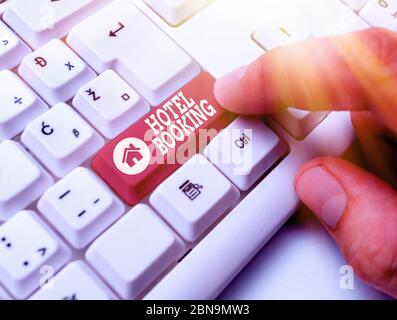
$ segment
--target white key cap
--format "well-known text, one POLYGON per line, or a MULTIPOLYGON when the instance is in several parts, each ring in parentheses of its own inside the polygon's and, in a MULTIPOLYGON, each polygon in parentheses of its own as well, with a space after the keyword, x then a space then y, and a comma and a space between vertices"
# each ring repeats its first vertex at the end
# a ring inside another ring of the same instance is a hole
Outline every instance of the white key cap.
POLYGON ((43 276, 42 266, 54 273, 58 270, 70 259, 71 253, 70 249, 37 217, 36 213, 29 211, 21 211, 7 222, 0 227, 0 280, 15 298, 21 299, 25 298, 40 286, 43 276))
POLYGON ((81 88, 78 92, 73 101, 73 105, 85 118, 89 120, 94 127, 108 139, 112 139, 118 135, 129 127, 143 116, 150 111, 149 105, 119 76, 113 71, 107 70, 92 81, 81 88))
POLYGON ((387 28, 393 31, 397 31, 397 0, 370 0, 366 6, 359 12, 360 16, 370 24, 374 26, 379 27, 387 28))
POLYGON ((259 119, 249 119, 240 117, 231 124, 214 139, 205 150, 204 153, 209 160, 213 163, 241 190, 247 190, 269 169, 279 160, 286 151, 286 147, 279 137, 274 133, 259 119))
POLYGON ((76 0, 60 1, 38 0, 31 1, 21 0, 13 0, 11 4, 6 11, 4 15, 4 20, 29 44, 34 48, 38 48, 54 38, 61 38, 65 36, 75 24, 87 17, 95 11, 111 1, 112 0, 76 0))
MULTIPOLYGON (((266 17, 267 10, 266 1, 261 0, 251 1, 247 5, 247 1, 235 0, 217 0, 187 22, 176 28, 171 27, 164 22, 162 18, 155 13, 143 3, 140 8, 153 20, 163 28, 185 51, 207 71, 217 78, 234 69, 250 63, 256 58, 263 54, 263 49, 254 42, 251 37, 254 31, 259 27, 266 17)), ((141 1, 134 1, 138 6, 141 1)))
POLYGON ((54 277, 50 282, 31 297, 30 300, 110 300, 114 298, 109 289, 106 288, 90 268, 86 264, 81 261, 77 261, 69 264, 54 277))
POLYGON ((0 70, 7 69, 11 69, 17 66, 22 60, 24 56, 31 52, 31 49, 12 32, 4 23, 0 21, 0 70))
POLYGON ((198 12, 207 6, 211 1, 209 0, 144 0, 152 9, 171 25, 176 26, 190 18, 198 12))
POLYGON ((264 23, 253 35, 254 40, 262 47, 266 50, 270 50, 277 47, 308 39, 312 36, 312 32, 308 29, 306 24, 302 22, 299 15, 296 10, 289 10, 283 6, 280 7, 274 14, 274 19, 264 19, 264 23))
POLYGON ((73 97, 80 87, 89 81, 95 78, 95 73, 63 42, 59 40, 53 40, 39 49, 25 57, 18 69, 20 75, 35 91, 40 93, 41 97, 52 106, 60 102, 65 102, 73 97))
POLYGON ((199 73, 199 68, 190 57, 186 54, 141 12, 131 3, 127 0, 118 0, 109 5, 75 27, 68 36, 67 43, 86 61, 99 73, 112 68, 128 82, 152 105, 157 105, 192 79, 199 73))
POLYGON ((79 167, 73 171, 67 176, 58 182, 45 193, 38 203, 38 208, 41 212, 75 248, 82 249, 121 216, 124 211, 124 206, 103 183, 88 169, 79 167))
POLYGON ((17 143, 7 140, 0 144, 0 221, 5 221, 17 212, 26 207, 39 197, 46 189, 52 185, 53 180, 29 154, 17 143))
POLYGON ((196 155, 157 188, 150 198, 150 203, 170 224, 184 239, 190 242, 194 242, 217 220, 230 208, 235 204, 239 197, 239 192, 207 159, 201 155, 196 155))
POLYGON ((63 177, 73 169, 81 164, 96 152, 104 145, 104 141, 72 108, 62 103, 57 105, 29 124, 23 133, 21 139, 22 143, 30 149, 35 155, 52 173, 58 177, 63 177))
POLYGON ((317 112, 313 113, 306 111, 293 108, 288 108, 273 115, 273 118, 291 135, 296 139, 301 140, 305 138, 319 123, 325 119, 329 112, 317 112))
POLYGON ((0 71, 0 141, 3 140, 12 138, 21 133, 29 122, 44 112, 48 109, 44 102, 15 74, 8 70, 0 71))
POLYGON ((136 298, 161 274, 181 257, 184 252, 184 246, 182 242, 154 213, 148 206, 142 205, 137 205, 103 235, 93 243, 86 253, 86 257, 90 264, 94 266, 101 275, 116 291, 123 299, 132 299, 136 298))
POLYGON ((342 2, 343 2, 353 10, 355 11, 359 11, 369 0, 342 0, 342 2))

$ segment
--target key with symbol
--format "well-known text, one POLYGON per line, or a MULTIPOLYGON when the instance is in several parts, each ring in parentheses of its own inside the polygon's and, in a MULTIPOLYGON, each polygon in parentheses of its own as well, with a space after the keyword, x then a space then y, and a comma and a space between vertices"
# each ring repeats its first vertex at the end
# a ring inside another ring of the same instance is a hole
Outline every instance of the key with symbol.
POLYGON ((21 133, 29 122, 44 112, 48 109, 44 102, 15 74, 8 70, 2 70, 0 74, 0 141, 3 140, 12 138, 21 133))
POLYGON ((150 203, 179 234, 186 240, 190 242, 194 242, 218 219, 230 208, 237 202, 240 194, 236 187, 226 178, 206 159, 201 155, 196 155, 185 164, 154 191, 150 198, 150 203))
POLYGON ((101 147, 104 143, 103 139, 90 127, 84 119, 80 116, 68 105, 62 103, 55 106, 41 116, 37 118, 29 124, 23 133, 21 139, 22 143, 28 147, 35 155, 52 173, 58 177, 63 177, 73 169, 85 161, 101 147))
POLYGON ((61 102, 65 102, 73 97, 80 87, 89 81, 95 78, 95 74, 67 45, 60 40, 53 40, 39 49, 26 56, 19 67, 18 72, 23 79, 37 92, 40 92, 42 98, 51 106, 61 102))
POLYGON ((37 49, 49 41, 56 38, 63 38, 75 24, 87 17, 95 11, 110 2, 111 0, 43 0, 28 1, 22 0, 13 0, 9 5, 4 14, 4 20, 9 25, 32 47, 37 49))
POLYGON ((14 297, 18 299, 24 299, 40 286, 44 278, 51 279, 54 275, 71 257, 71 251, 55 233, 39 218, 35 212, 29 211, 21 211, 0 227, 0 280, 14 297))
POLYGON ((4 23, 0 21, 0 70, 7 69, 11 69, 17 66, 22 60, 24 56, 31 52, 31 49, 10 30, 4 23))
POLYGON ((157 105, 197 75, 200 70, 190 57, 184 52, 152 22, 128 0, 117 0, 74 27, 68 36, 67 42, 96 72, 101 73, 108 69, 113 69, 147 100, 152 105, 157 105))
POLYGON ((140 201, 163 181, 178 169, 180 165, 196 154, 209 140, 234 119, 234 116, 222 109, 214 97, 213 90, 215 79, 207 73, 202 73, 192 81, 117 137, 108 143, 92 160, 92 168, 127 204, 134 205, 140 201))
POLYGON ((111 70, 107 70, 92 81, 81 88, 80 89, 73 100, 74 107, 87 119, 92 123, 94 127, 108 139, 112 139, 125 130, 144 115, 149 112, 150 108, 148 104, 139 96, 135 90, 130 87, 121 77, 111 70))
MULTIPOLYGON (((266 50, 270 50, 277 47, 305 40, 311 38, 312 34, 309 28, 302 19, 297 9, 290 9, 280 4, 281 5, 270 7, 266 14, 268 18, 264 18, 261 27, 254 33, 253 38, 258 44, 266 50)), ((288 6, 294 5, 289 3, 288 3, 288 6)))
POLYGON ((374 26, 379 27, 387 28, 393 31, 397 31, 397 0, 381 0, 383 1, 375 0, 370 0, 363 8, 359 13, 360 16, 369 23, 374 26))
POLYGON ((67 176, 59 181, 42 196, 38 203, 38 208, 41 212, 75 248, 81 249, 88 245, 88 244, 122 215, 124 211, 124 207, 121 203, 101 180, 89 170, 84 168, 79 167, 74 170, 67 176))
POLYGON ((216 137, 215 137, 204 151, 205 156, 242 191, 246 191, 287 152, 287 147, 282 140, 259 119, 254 119, 239 117, 216 137))

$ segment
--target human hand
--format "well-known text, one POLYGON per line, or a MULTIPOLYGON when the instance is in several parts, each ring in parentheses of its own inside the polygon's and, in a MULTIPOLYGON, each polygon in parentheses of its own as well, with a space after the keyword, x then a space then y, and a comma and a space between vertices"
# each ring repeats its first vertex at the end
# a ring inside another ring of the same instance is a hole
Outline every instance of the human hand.
POLYGON ((397 187, 397 34, 383 29, 370 29, 335 37, 315 39, 271 50, 249 66, 237 70, 217 81, 215 88, 215 95, 222 106, 236 113, 254 115, 268 114, 289 106, 312 111, 329 110, 351 110, 352 120, 359 140, 369 163, 373 169, 373 174, 343 160, 328 157, 315 159, 305 164, 296 175, 295 188, 302 201, 313 211, 337 242, 347 261, 361 278, 376 288, 397 298, 397 191, 393 187, 397 187))

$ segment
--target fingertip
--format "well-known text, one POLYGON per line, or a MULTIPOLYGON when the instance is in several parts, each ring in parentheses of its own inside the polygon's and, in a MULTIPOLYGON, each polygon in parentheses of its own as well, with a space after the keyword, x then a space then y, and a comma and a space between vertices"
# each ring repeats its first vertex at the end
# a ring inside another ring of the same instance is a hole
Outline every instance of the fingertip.
POLYGON ((336 177, 324 166, 316 162, 312 162, 300 171, 296 178, 295 184, 296 190, 300 198, 330 230, 334 230, 338 224, 347 206, 347 195, 342 185, 336 177))
MULTIPOLYGON (((228 73, 216 81, 214 88, 214 93, 215 97, 222 107, 226 109, 235 109, 235 105, 234 101, 236 101, 239 82, 246 73, 249 66, 244 66, 228 73)), ((237 110, 230 110, 233 111, 239 111, 237 110)))
POLYGON ((330 157, 314 159, 302 166, 296 176, 295 183, 297 192, 303 203, 307 205, 322 222, 336 241, 347 261, 361 278, 381 290, 394 296, 397 296, 397 265, 396 261, 397 235, 395 231, 397 227, 397 191, 374 175, 344 160, 330 157))
POLYGON ((296 189, 299 180, 305 172, 313 168, 314 167, 325 165, 326 165, 328 159, 326 158, 328 157, 318 157, 307 162, 300 167, 297 172, 295 176, 294 183, 296 189))

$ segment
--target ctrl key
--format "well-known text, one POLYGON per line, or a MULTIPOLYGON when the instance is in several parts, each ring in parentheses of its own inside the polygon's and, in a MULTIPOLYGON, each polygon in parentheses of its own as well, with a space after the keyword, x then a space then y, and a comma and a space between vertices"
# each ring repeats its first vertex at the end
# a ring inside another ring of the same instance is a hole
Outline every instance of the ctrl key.
POLYGON ((134 299, 140 296, 146 288, 183 255, 185 251, 185 247, 183 243, 155 214, 147 205, 137 205, 98 239, 92 245, 88 250, 86 254, 87 260, 114 289, 123 299, 134 299))

